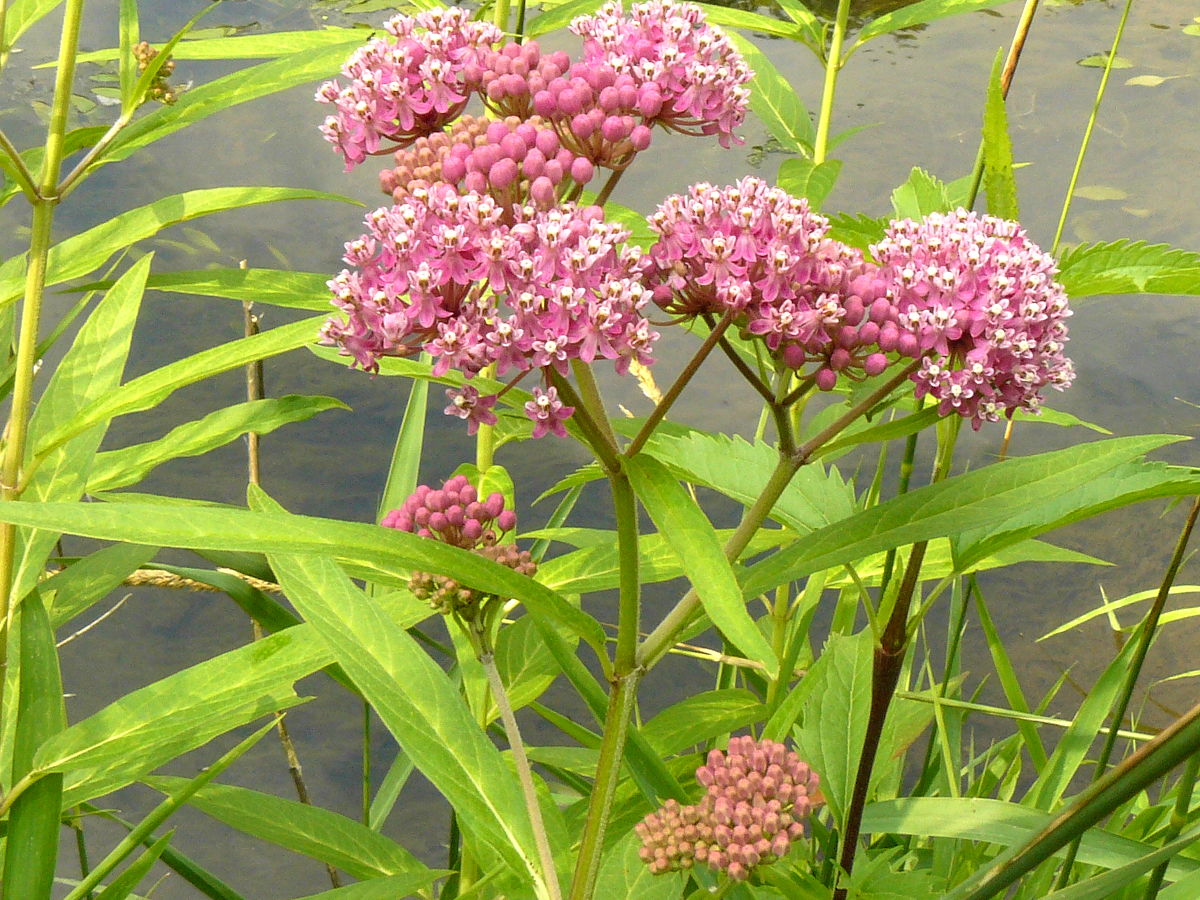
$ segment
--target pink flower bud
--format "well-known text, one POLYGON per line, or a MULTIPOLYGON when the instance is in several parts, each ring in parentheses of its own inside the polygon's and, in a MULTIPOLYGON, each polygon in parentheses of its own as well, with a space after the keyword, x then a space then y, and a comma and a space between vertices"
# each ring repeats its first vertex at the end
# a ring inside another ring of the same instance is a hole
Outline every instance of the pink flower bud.
POLYGON ((629 140, 635 151, 640 152, 645 150, 650 146, 652 139, 652 132, 650 128, 644 125, 637 125, 631 131, 629 135, 629 140))
POLYGON ((518 177, 517 164, 510 158, 505 157, 497 161, 489 170, 488 179, 492 186, 499 190, 503 190, 513 183, 518 177))
POLYGON ((530 196, 537 205, 542 208, 549 208, 554 202, 556 198, 554 185, 549 178, 543 175, 534 179, 530 187, 530 196))
POLYGON ((571 166, 570 172, 573 180, 578 184, 582 185, 590 182, 594 175, 594 166, 588 159, 581 157, 575 159, 571 166))

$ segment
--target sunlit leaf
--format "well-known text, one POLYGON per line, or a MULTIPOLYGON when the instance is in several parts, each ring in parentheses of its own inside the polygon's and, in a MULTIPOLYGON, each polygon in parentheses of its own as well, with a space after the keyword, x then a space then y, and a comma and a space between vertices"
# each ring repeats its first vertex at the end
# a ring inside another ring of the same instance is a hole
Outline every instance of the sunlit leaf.
POLYGON ((755 74, 749 86, 751 91, 750 108, 766 127, 769 133, 789 152, 810 154, 815 134, 815 129, 808 112, 796 90, 783 76, 766 55, 747 39, 734 31, 728 35, 755 74))
POLYGON ((898 30, 928 23, 949 16, 965 12, 983 10, 1001 5, 1009 0, 922 0, 873 19, 859 33, 855 42, 855 48, 873 38, 898 30))
POLYGON ((1164 244, 1151 245, 1141 241, 1120 240, 1108 243, 1083 244, 1072 248, 1061 255, 1059 280, 1072 298, 1109 294, 1146 293, 1200 295, 1200 253, 1174 248, 1164 244))
POLYGON ((983 184, 987 193, 988 213, 1005 219, 1016 220, 1020 218, 1016 183, 1014 173, 1012 144, 1009 134, 1008 121, 1001 81, 1001 74, 1004 56, 1001 50, 996 56, 988 86, 983 123, 983 145, 984 161, 983 184))
POLYGON ((827 160, 817 165, 807 158, 786 159, 781 165, 777 179, 777 185, 794 196, 808 198, 812 209, 820 209, 824 201, 832 190, 842 167, 841 160, 827 160))

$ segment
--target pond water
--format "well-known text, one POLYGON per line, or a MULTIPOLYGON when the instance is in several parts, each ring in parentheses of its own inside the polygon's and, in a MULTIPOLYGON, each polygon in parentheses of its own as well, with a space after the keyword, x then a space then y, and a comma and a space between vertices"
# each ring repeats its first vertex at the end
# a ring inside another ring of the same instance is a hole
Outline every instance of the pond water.
MULTIPOLYGON (((1200 102, 1200 38, 1181 31, 1200 11, 1200 0, 1139 0, 1120 51, 1131 67, 1115 71, 1081 182, 1090 198, 1076 200, 1065 241, 1132 237, 1200 249, 1200 154, 1195 110, 1200 102), (1154 87, 1125 82, 1144 74, 1168 78, 1154 87)), ((869 125, 834 151, 846 164, 826 209, 886 214, 890 191, 918 164, 949 180, 968 171, 975 156, 983 91, 994 53, 1010 39, 1021 4, 1014 1, 992 13, 972 13, 871 43, 852 60, 840 80, 834 130, 869 125)), ((228 111, 100 172, 60 208, 58 238, 171 192, 235 184, 303 186, 338 192, 373 205, 380 202, 371 165, 348 176, 314 128, 322 114, 306 88, 228 111)), ((1080 372, 1075 387, 1052 404, 1122 434, 1157 430, 1195 436, 1200 412, 1176 398, 1200 403, 1195 353, 1200 327, 1194 298, 1134 297, 1079 302, 1069 350, 1080 372)), ((1032 639, 1099 601, 1156 585, 1182 517, 1159 505, 1142 507, 1053 538, 1119 564, 1119 568, 1059 567, 1050 585, 1042 568, 1020 567, 982 580, 992 608, 1035 698, 1067 667, 1088 685, 1113 644, 1100 626, 1038 645, 1032 639)), ((339 368, 301 352, 266 364, 267 393, 331 393, 353 406, 263 439, 263 485, 292 511, 366 521, 373 515, 405 397, 405 385, 339 368)), ((1107 50, 1120 15, 1120 3, 1043 2, 1016 78, 1009 105, 1022 200, 1022 218, 1035 239, 1049 247, 1066 185, 1101 72, 1076 61, 1107 50)), ((114 617, 62 650, 70 717, 76 721, 130 690, 249 640, 249 625, 228 599, 140 588, 114 617)), ((199 220, 152 241, 158 271, 236 264, 334 272, 345 241, 359 233, 362 209, 344 204, 291 203, 199 220)), ((241 836, 186 810, 177 817, 176 845, 252 899, 314 894, 328 885, 321 865, 241 836)), ((315 803, 354 816, 358 801, 360 708, 319 678, 301 686, 318 698, 288 715, 315 803)), ((152 293, 147 297, 127 377, 241 334, 240 304, 152 293)), ((693 141, 675 142, 639 163, 614 198, 647 212, 664 196, 702 178, 723 184, 742 174, 767 133, 752 119, 744 130, 748 145, 729 151, 693 141)), ((35 107, 48 99, 53 75, 32 66, 53 57, 56 34, 37 28, 11 62, 0 90, 6 132, 22 146, 38 140, 35 107)), ((238 443, 200 459, 176 462, 155 472, 138 490, 238 503, 244 498, 244 447, 238 443)), ((242 376, 231 375, 182 391, 155 412, 114 422, 108 447, 155 438, 174 425, 244 399, 242 376)), ((755 396, 726 377, 717 371, 687 392, 672 417, 697 425, 750 432, 754 423, 755 396)), ((442 858, 447 815, 417 776, 385 830, 434 863, 442 858)), ((208 21, 265 31, 305 28, 356 17, 294 0, 223 5, 208 21)), ((586 458, 573 446, 547 439, 531 454, 501 452, 525 504, 586 458)), ((443 418, 435 395, 423 481, 441 478, 474 451, 458 421, 443 418)), ((277 743, 268 738, 226 776, 232 782, 291 797, 291 784, 277 743)), ((710 671, 678 661, 656 671, 644 689, 644 715, 712 682, 710 671)), ((811 108, 820 100, 820 70, 806 51, 758 38, 811 108)), ((1185 622, 1168 627, 1152 657, 1150 678, 1194 667, 1194 630, 1185 622)), ((198 7, 194 2, 143 4, 143 35, 164 38, 198 7)), ((115 45, 116 0, 91 4, 84 50, 115 45)), ((1082 439, 1044 424, 1019 427, 1013 452, 1030 453, 1082 439)), ((978 466, 995 457, 1003 430, 995 425, 966 440, 960 464, 978 466)), ((23 250, 27 215, 16 201, 6 208, 0 243, 5 255, 23 250)), ((605 377, 609 400, 644 414, 647 403, 630 385, 605 377)), ((1192 705, 1195 684, 1184 679, 1154 694, 1171 709, 1192 705)), ((128 819, 147 809, 155 796, 137 787, 113 798, 128 819)), ((683 336, 673 335, 661 354, 660 382, 667 383, 683 357, 683 336)), ((175 79, 204 82, 229 69, 223 65, 180 62, 175 79)), ((118 833, 100 823, 88 831, 92 858, 98 858, 118 833)), ((581 511, 591 525, 605 526, 608 505, 598 493, 581 511)), ((155 893, 165 900, 195 896, 179 878, 169 878, 155 893)), ((965 651, 981 677, 989 668, 975 629, 965 651)), ((379 775, 394 751, 379 727, 375 728, 379 775)), ((755 171, 770 179, 785 156, 768 151, 755 171)), ((176 768, 190 772, 218 755, 210 746, 176 768)), ((1183 444, 1164 457, 1194 464, 1196 451, 1183 444)), ((263 327, 282 324, 291 314, 267 308, 263 327)), ((543 506, 526 513, 522 525, 534 526, 549 513, 543 506)), ((65 850, 61 873, 77 873, 72 850, 65 850)), ((1058 707, 1070 711, 1078 696, 1065 689, 1058 707)), ((1148 706, 1147 723, 1161 724, 1166 713, 1148 706)), ((670 603, 670 592, 655 590, 650 605, 670 603)), ((87 114, 98 123, 112 113, 102 105, 87 114)), ((68 297, 51 300, 51 315, 68 307, 68 297)), ((1200 574, 1193 563, 1179 582, 1200 574)), ((103 70, 85 65, 83 79, 103 70)))

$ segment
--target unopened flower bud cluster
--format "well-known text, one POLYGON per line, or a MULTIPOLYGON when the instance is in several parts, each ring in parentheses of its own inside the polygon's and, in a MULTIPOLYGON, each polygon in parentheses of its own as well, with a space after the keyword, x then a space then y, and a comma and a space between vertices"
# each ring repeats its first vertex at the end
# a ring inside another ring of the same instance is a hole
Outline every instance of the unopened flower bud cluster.
MULTIPOLYGON (((482 500, 467 478, 460 475, 449 479, 440 490, 420 485, 400 508, 390 511, 381 522, 383 526, 411 533, 475 552, 529 577, 536 573, 536 565, 527 551, 519 551, 514 544, 499 544, 501 537, 516 528, 516 514, 507 508, 502 494, 494 492, 482 500)), ((487 596, 447 576, 415 571, 410 576, 410 591, 442 614, 456 613, 470 615, 487 596)))
POLYGON ((705 765, 696 770, 697 781, 707 789, 704 797, 696 804, 683 806, 673 799, 635 826, 642 843, 640 856, 654 875, 704 864, 737 880, 745 880, 757 866, 768 865, 787 854, 793 842, 804 836, 804 819, 821 801, 816 774, 796 755, 782 744, 767 740, 757 741, 748 735, 731 738, 727 751, 711 750, 705 765))

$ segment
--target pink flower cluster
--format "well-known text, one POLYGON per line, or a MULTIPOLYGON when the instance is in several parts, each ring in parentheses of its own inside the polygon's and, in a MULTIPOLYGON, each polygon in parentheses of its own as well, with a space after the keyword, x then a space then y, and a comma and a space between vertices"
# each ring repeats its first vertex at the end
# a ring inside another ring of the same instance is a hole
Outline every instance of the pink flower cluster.
MULTIPOLYGON (((380 523, 385 527, 412 533, 475 552, 529 577, 536 573, 536 565, 527 551, 519 551, 514 544, 499 544, 500 537, 516 528, 516 514, 506 507, 503 495, 496 491, 482 501, 467 478, 460 475, 447 480, 440 490, 420 485, 400 508, 390 511, 380 523)), ((411 574, 409 586, 413 594, 444 614, 456 613, 469 619, 488 596, 447 576, 415 571, 411 574)))
POLYGON ((828 220, 809 209, 808 203, 753 177, 721 190, 705 182, 691 187, 687 195, 670 195, 649 220, 659 238, 650 253, 654 266, 648 279, 658 305, 680 317, 734 313, 736 324, 750 334, 759 336, 787 367, 798 370, 813 362, 818 387, 832 390, 840 373, 880 374, 888 364, 887 351, 916 356, 917 343, 899 327, 895 309, 887 297, 888 285, 877 268, 866 262, 859 251, 827 237, 828 220))
POLYGON ((336 80, 324 83, 315 97, 319 102, 334 104, 336 112, 327 117, 321 129, 326 138, 345 158, 347 172, 379 149, 383 139, 403 145, 438 130, 459 116, 479 84, 469 76, 479 70, 479 61, 504 34, 490 23, 472 21, 469 10, 456 8, 422 11, 416 17, 394 16, 384 27, 396 40, 374 37, 352 55, 341 71, 349 83, 343 88, 336 80))
POLYGON ((417 188, 429 188, 435 181, 443 181, 464 190, 490 194, 506 207, 530 202, 544 210, 555 204, 564 178, 581 187, 591 181, 595 171, 592 163, 563 146, 556 132, 536 116, 523 120, 513 115, 497 122, 465 114, 447 130, 417 140, 411 146, 397 150, 394 155, 396 166, 380 173, 381 188, 397 203, 402 203, 417 188))
POLYGON ((782 744, 767 740, 756 741, 748 735, 730 739, 728 751, 712 750, 705 765, 696 770, 697 780, 707 791, 698 804, 684 806, 672 799, 635 826, 643 845, 638 854, 654 874, 689 868, 699 861, 735 880, 745 880, 756 866, 769 864, 789 853, 791 843, 804 835, 803 819, 821 802, 817 777, 797 755, 782 744))
POLYGON ((647 117, 668 128, 682 133, 719 135, 722 146, 729 147, 735 128, 743 122, 750 95, 746 85, 754 75, 726 36, 707 24, 704 12, 697 6, 657 0, 633 5, 626 16, 618 0, 610 0, 595 15, 577 18, 570 29, 584 39, 584 62, 607 64, 621 74, 628 74, 643 98, 656 95, 661 99, 661 108, 647 117))
POLYGON ((919 223, 909 220, 892 223, 884 240, 872 248, 890 285, 900 327, 918 343, 923 366, 914 376, 918 396, 929 394, 938 400, 941 414, 955 413, 969 419, 977 430, 983 421, 997 421, 1002 411, 1035 410, 1041 405, 1041 389, 1047 386, 1062 390, 1072 382, 1075 371, 1063 351, 1068 337, 1065 319, 1071 315, 1053 258, 1031 241, 1017 223, 961 210, 947 214, 931 214, 919 223))
MULTIPOLYGON (((460 195, 451 184, 439 182, 413 193, 404 204, 376 210, 367 216, 368 233, 346 245, 345 261, 356 270, 344 270, 330 282, 336 304, 348 318, 325 323, 323 342, 336 345, 364 369, 375 370, 381 357, 411 355, 424 349, 435 358, 434 375, 456 370, 470 378, 491 364, 499 375, 549 368, 566 375, 571 360, 611 359, 622 374, 634 360, 645 366, 652 362, 651 349, 658 336, 641 313, 651 297, 640 281, 647 262, 637 248, 623 245, 630 233, 620 225, 604 221, 601 208, 564 204, 545 211, 529 206, 506 210, 491 197, 470 192, 460 195)), ((537 433, 560 433, 564 409, 553 391, 545 391, 529 411, 537 433)), ((465 393, 450 398, 463 417, 479 425, 493 415, 479 396, 465 393)))

